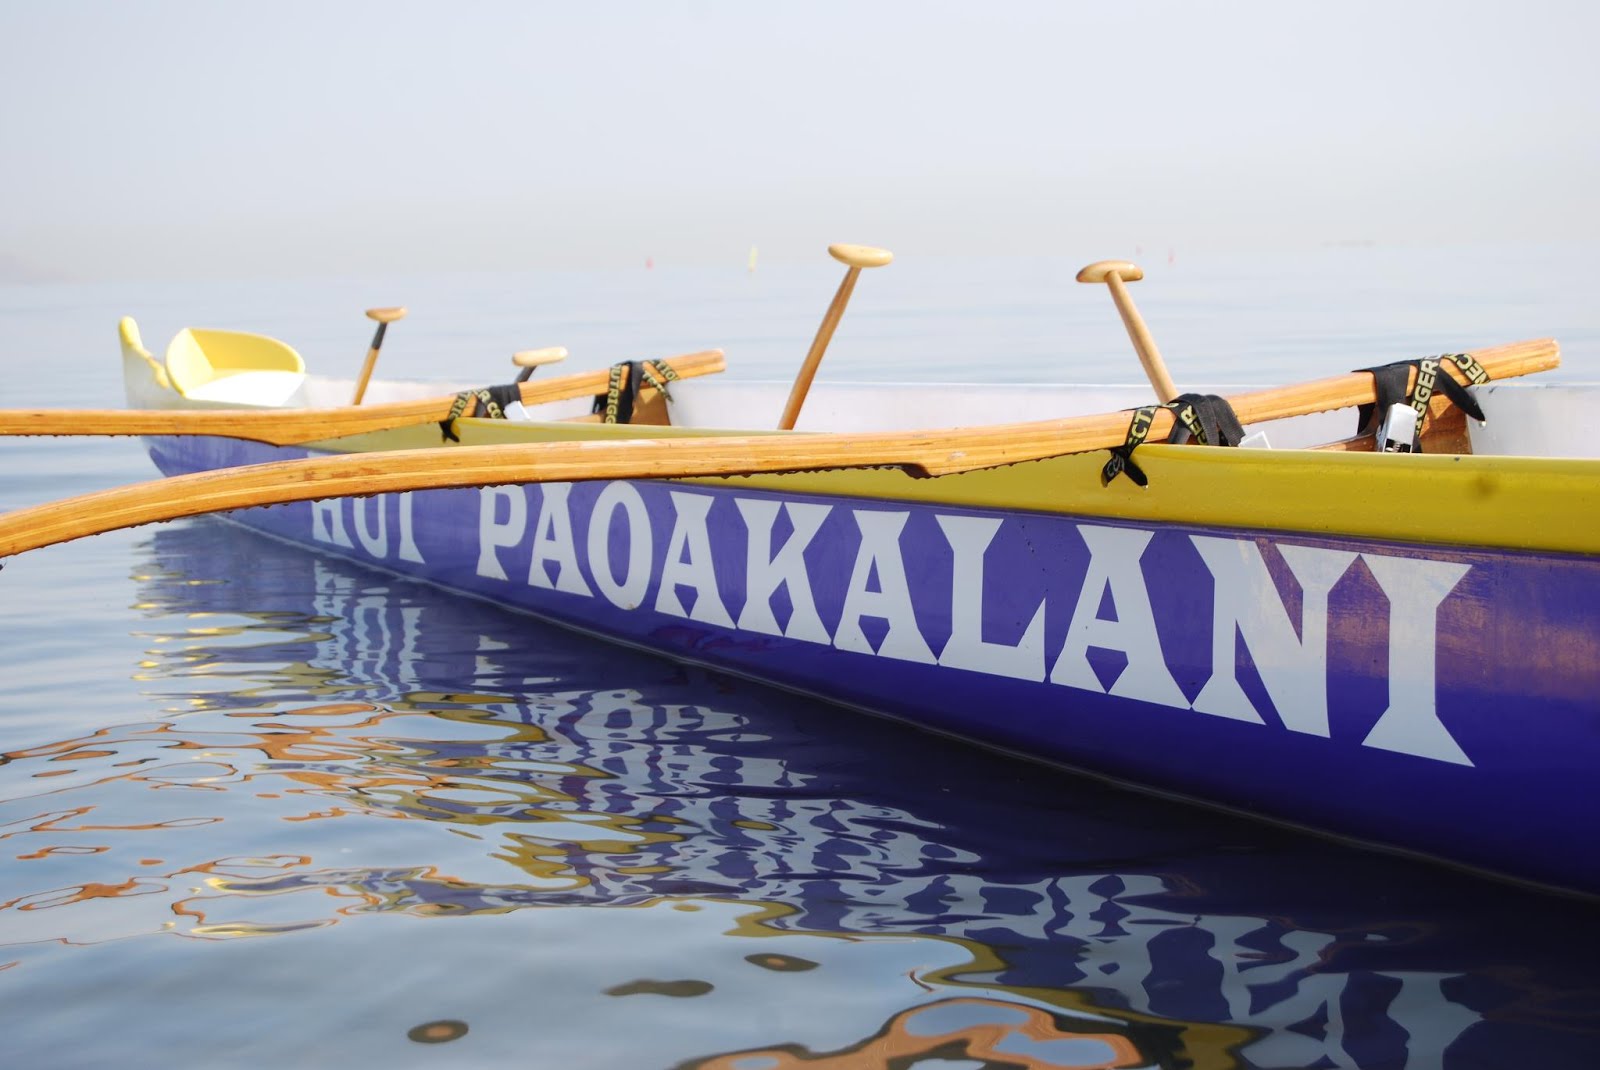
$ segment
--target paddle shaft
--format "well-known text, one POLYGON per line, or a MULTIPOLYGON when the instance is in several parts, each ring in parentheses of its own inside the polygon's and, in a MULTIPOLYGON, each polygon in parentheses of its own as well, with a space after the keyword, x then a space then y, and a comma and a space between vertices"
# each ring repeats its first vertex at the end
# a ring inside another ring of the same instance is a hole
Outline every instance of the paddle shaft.
MULTIPOLYGON (((1014 425, 902 433, 788 435, 556 442, 333 455, 195 473, 76 497, 0 515, 0 558, 105 531, 188 516, 294 501, 428 489, 605 479, 684 478, 841 468, 899 466, 914 474, 941 475, 1118 446, 1125 441, 1130 415, 1115 413, 1014 425)), ((1372 375, 1354 373, 1319 381, 1238 395, 1230 400, 1242 423, 1254 423, 1371 403, 1376 399, 1372 375)), ((1558 367, 1559 347, 1548 339, 1476 351, 1472 353, 1495 380, 1558 367)), ((1159 442, 1172 427, 1172 412, 1157 410, 1148 438, 1159 442)), ((1459 369, 1448 363, 1441 366, 1459 378, 1459 369)))
POLYGON ((778 426, 778 430, 793 430, 799 414, 824 354, 841 319, 862 269, 885 266, 894 258, 888 250, 867 246, 848 244, 829 245, 828 253, 836 260, 847 265, 847 272, 826 312, 812 345, 793 384, 778 426))
POLYGON ((1133 302, 1124 281, 1116 271, 1108 271, 1105 280, 1148 379, 1162 403, 1170 401, 1179 393, 1144 321, 1133 302))
POLYGON ((365 314, 368 318, 376 321, 378 325, 357 381, 351 405, 361 405, 365 391, 375 367, 388 325, 404 317, 407 312, 406 308, 399 306, 368 309, 365 314))
POLYGON ((1126 288, 1127 283, 1144 279, 1143 271, 1135 263, 1119 260, 1103 260, 1087 265, 1076 274, 1076 281, 1083 283, 1106 283, 1148 380, 1163 405, 1177 397, 1178 393, 1151 335, 1126 288))
POLYGON ((850 265, 823 319, 811 347, 796 377, 778 426, 779 430, 793 429, 822 359, 844 312, 861 271, 860 267, 850 265))
POLYGON ((363 399, 365 391, 375 367, 384 338, 388 324, 380 321, 376 329, 357 382, 351 404, 360 405, 363 399))
MULTIPOLYGON (((0 436, 33 435, 162 435, 199 434, 243 439, 275 445, 294 445, 439 421, 447 418, 454 395, 368 406, 326 409, 98 410, 0 410, 0 436)), ((518 384, 522 403, 527 406, 604 393, 609 385, 607 369, 518 384)), ((721 372, 726 364, 721 350, 709 350, 666 359, 681 379, 721 372)), ((641 391, 642 401, 653 397, 653 388, 646 385, 641 391)))

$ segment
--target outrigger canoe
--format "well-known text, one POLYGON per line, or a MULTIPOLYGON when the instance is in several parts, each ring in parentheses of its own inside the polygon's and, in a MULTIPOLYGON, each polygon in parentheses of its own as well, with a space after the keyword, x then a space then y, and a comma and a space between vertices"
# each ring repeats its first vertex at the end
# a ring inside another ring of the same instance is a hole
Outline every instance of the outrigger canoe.
MULTIPOLYGON (((1519 343, 1402 366, 1399 401, 1426 413, 1416 440, 1388 453, 1358 431, 1357 405, 1384 402, 1377 372, 1231 396, 1247 449, 1160 442, 1168 434, 1214 442, 1218 416, 1196 422, 1182 400, 1152 407, 1148 387, 818 384, 795 430, 783 430, 790 385, 682 375, 638 364, 595 375, 579 397, 486 407, 471 390, 439 400, 439 384, 373 382, 373 407, 417 405, 425 421, 318 438, 311 422, 276 443, 260 428, 305 406, 342 404, 352 384, 309 375, 296 358, 208 373, 211 391, 185 392, 180 368, 152 357, 127 319, 120 330, 129 406, 142 413, 223 409, 236 425, 204 434, 157 434, 157 423, 129 424, 174 486, 165 517, 272 501, 228 514, 232 521, 308 547, 492 601, 598 636, 1146 789, 1568 891, 1600 895, 1600 789, 1600 458, 1579 417, 1600 402, 1600 386, 1496 381, 1557 363, 1554 341, 1519 343), (620 378, 631 375, 653 423, 603 422, 620 378), (1487 422, 1469 418, 1441 390, 1422 397, 1435 378, 1459 379, 1487 422)), ((150 520, 105 498, 95 530, 150 520)), ((267 345, 191 332, 200 348, 267 345)), ((0 517, 0 556, 24 544, 0 517)))

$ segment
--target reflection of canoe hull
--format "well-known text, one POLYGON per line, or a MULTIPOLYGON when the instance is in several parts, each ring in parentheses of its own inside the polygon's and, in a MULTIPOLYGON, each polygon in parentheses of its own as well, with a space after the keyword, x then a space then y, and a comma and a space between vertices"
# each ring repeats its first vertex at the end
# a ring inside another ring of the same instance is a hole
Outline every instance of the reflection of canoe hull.
MULTIPOLYGON (((193 611, 257 620, 275 641, 259 646, 212 627, 192 645, 161 643, 171 682, 193 679, 210 658, 226 663, 234 691, 204 694, 217 711, 285 695, 268 686, 286 661, 323 669, 329 697, 363 693, 375 700, 282 710, 268 720, 225 717, 280 756, 282 776, 299 777, 307 753, 329 754, 346 775, 333 789, 354 820, 371 810, 470 831, 514 869, 467 879, 416 866, 349 867, 347 857, 289 862, 250 859, 211 869, 204 917, 185 913, 188 925, 252 924, 263 903, 300 902, 312 918, 338 919, 351 901, 426 918, 601 905, 650 914, 650 937, 606 980, 684 978, 683 921, 704 939, 738 928, 733 959, 699 955, 687 975, 714 984, 715 1017, 771 1021, 761 1010, 852 978, 875 997, 782 1038, 820 1052, 894 1025, 899 1009, 959 992, 1105 1014, 1126 1023, 1151 1066, 1176 1044, 1197 1067, 1237 1067, 1233 1052, 1262 1065, 1312 1065, 1323 1050, 1343 1061, 1345 1037, 1391 1037, 1392 1062, 1427 1063, 1426 1052, 1493 1051, 1509 1024, 1445 1010, 1513 1005, 1584 984, 1579 963, 1555 976, 1536 948, 1565 945, 1590 922, 1585 908, 1437 873, 1405 860, 1349 850, 1026 768, 879 720, 670 667, 468 599, 452 598, 265 537, 222 537, 207 525, 155 529, 138 597, 180 628, 193 611), (1291 1029, 1320 1006, 1347 1009, 1317 1040, 1291 1029), (1542 963, 1508 991, 1496 962, 1542 963), (796 968, 815 961, 821 969, 772 976, 774 954, 796 968), (1515 928, 1480 925, 1489 915, 1522 919, 1515 928), (1469 902, 1472 911, 1440 913, 1440 903, 1469 902), (350 762, 376 740, 382 757, 350 762), (885 779, 885 761, 916 776, 885 779), (426 710, 433 727, 421 730, 409 719, 426 710)), ((718 1043, 768 1050, 774 1036, 720 1030, 718 1043)), ((158 724, 147 735, 157 754, 174 741, 158 724)), ((210 721, 189 728, 223 749, 210 721)), ((583 912, 565 909, 563 927, 584 926, 583 912)), ((1108 1021, 1059 1025, 1102 1034, 1108 1021)))
MULTIPOLYGON (((1600 766, 1600 745, 1591 729, 1594 664, 1600 664, 1600 563, 1589 555, 1425 548, 1368 538, 1330 538, 822 494, 764 483, 610 483, 431 492, 243 511, 235 519, 279 536, 536 613, 574 627, 1012 750, 1260 814, 1567 887, 1600 891, 1600 861, 1572 834, 1600 817, 1584 771, 1600 766)), ((155 461, 168 474, 296 455, 296 451, 204 438, 150 440, 155 461)))

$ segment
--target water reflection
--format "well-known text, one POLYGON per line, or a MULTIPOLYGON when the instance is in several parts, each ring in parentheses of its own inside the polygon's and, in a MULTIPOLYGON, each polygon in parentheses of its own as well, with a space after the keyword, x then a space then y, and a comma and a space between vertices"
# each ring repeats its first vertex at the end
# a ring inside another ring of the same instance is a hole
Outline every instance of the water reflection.
POLYGON ((141 1034, 165 1057, 271 1050, 279 1057, 406 1066, 433 1042, 478 1062, 522 1061, 535 1036, 545 1064, 754 1068, 917 1065, 1111 1067, 1591 1065, 1600 1060, 1594 908, 1195 812, 980 753, 884 723, 578 639, 522 618, 210 523, 155 531, 138 574, 147 655, 134 670, 148 718, 0 756, 0 969, 19 1051, 49 1044, 66 1006, 109 1031, 74 1035, 81 1066, 113 1052, 115 1027, 141 1034), (239 1025, 263 989, 297 1021, 290 1041, 268 1021, 239 1025), (182 999, 196 1029, 152 1024, 168 1001, 182 999), (349 1028, 368 1003, 396 1020, 349 1028))

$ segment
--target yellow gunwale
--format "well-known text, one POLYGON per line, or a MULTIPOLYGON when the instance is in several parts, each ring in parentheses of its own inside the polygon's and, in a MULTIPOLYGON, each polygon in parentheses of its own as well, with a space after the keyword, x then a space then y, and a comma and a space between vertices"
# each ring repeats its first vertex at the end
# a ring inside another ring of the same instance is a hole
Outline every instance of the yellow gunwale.
MULTIPOLYGON (((931 478, 915 477, 897 468, 848 469, 677 480, 673 482, 780 492, 1117 519, 1140 522, 1283 532, 1322 537, 1350 536, 1428 545, 1582 554, 1600 554, 1600 460, 1460 455, 1390 455, 1302 450, 1227 450, 1151 444, 1139 448, 1138 460, 1151 482, 1145 489, 1122 477, 1103 487, 1099 475, 1107 454, 1097 451, 931 478)), ((461 446, 519 442, 747 435, 750 431, 461 419, 456 424, 461 446)), ((442 435, 429 425, 313 443, 310 450, 343 453, 439 446, 442 435)))

